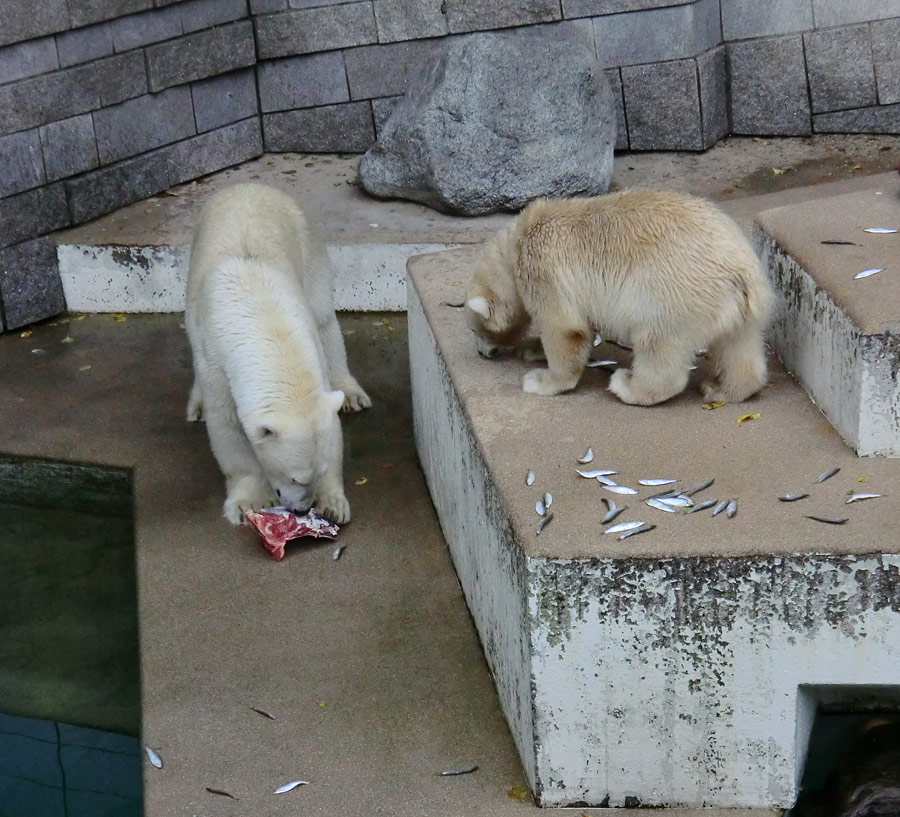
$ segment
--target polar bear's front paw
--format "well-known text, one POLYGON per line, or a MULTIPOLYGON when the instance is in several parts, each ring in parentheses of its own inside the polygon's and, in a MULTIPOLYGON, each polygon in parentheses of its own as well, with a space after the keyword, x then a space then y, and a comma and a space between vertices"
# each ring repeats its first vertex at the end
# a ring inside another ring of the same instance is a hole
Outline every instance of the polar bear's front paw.
POLYGON ((549 396, 556 395, 573 387, 571 386, 567 387, 558 383, 548 369, 536 369, 526 373, 523 378, 523 391, 527 393, 549 396))
POLYGON ((342 493, 323 493, 316 498, 315 508, 318 513, 330 520, 340 525, 345 524, 350 521, 350 506, 346 496, 342 493))
POLYGON ((257 510, 274 505, 274 499, 268 484, 257 478, 243 478, 230 487, 223 508, 223 515, 232 525, 241 525, 244 521, 244 512, 250 510, 257 510))
POLYGON ((199 394, 192 391, 189 398, 186 414, 186 418, 188 422, 200 422, 203 418, 203 410, 202 399, 199 394))
POLYGON ((372 403, 371 399, 357 382, 348 387, 343 387, 345 398, 341 411, 345 413, 356 412, 371 407, 372 403))

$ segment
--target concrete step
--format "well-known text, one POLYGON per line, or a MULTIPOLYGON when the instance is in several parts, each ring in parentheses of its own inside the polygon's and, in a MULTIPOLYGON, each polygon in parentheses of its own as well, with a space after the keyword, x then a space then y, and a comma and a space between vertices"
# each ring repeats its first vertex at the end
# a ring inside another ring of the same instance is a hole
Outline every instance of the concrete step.
POLYGON ((778 355, 848 444, 858 455, 900 457, 900 385, 896 379, 900 366, 900 182, 894 177, 881 178, 866 191, 809 201, 760 212, 755 242, 780 296, 770 340, 778 355), (888 234, 866 233, 866 228, 891 228, 899 232, 888 234), (854 278, 861 271, 880 268, 884 270, 861 279, 854 278), (846 240, 849 244, 822 243, 846 240))
MULTIPOLYGON (((408 314, 416 443, 433 500, 532 790, 542 805, 788 807, 794 802, 818 701, 827 694, 849 705, 873 688, 896 690, 900 671, 900 586, 900 557, 894 534, 900 498, 896 467, 887 459, 858 460, 789 374, 773 359, 770 385, 752 402, 703 411, 696 385, 662 407, 625 406, 606 390, 608 373, 590 368, 575 392, 549 399, 522 393, 521 375, 536 363, 478 358, 461 310, 447 306, 460 300, 479 251, 468 247, 409 260, 408 314), (714 476, 715 484, 700 496, 740 499, 737 516, 663 514, 640 501, 655 489, 615 500, 631 506, 620 518, 655 522, 657 530, 622 541, 602 533, 602 486, 575 474, 576 460, 591 445, 595 466, 617 469, 620 483, 636 485, 638 478, 672 476, 686 489, 714 476), (554 520, 537 537, 535 503, 547 491, 553 495, 554 520), (854 489, 883 494, 881 498, 848 505, 845 498, 854 489), (778 495, 804 491, 812 496, 797 503, 779 502, 778 495), (813 521, 808 515, 848 518, 842 526, 813 521), (829 466, 842 469, 822 484, 811 484, 829 466), (538 476, 531 488, 524 481, 529 469, 538 476), (739 423, 747 411, 760 417, 739 423)), ((601 346, 594 353, 627 361, 623 350, 601 346)))

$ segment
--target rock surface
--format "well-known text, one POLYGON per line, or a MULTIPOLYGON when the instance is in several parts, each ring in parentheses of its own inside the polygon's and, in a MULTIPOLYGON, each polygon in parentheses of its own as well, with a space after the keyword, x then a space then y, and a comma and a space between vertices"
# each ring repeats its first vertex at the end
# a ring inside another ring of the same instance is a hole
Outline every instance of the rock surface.
POLYGON ((376 197, 412 199, 444 212, 466 215, 518 210, 535 197, 604 194, 611 180, 616 129, 615 105, 608 82, 592 50, 586 44, 525 36, 489 33, 472 35, 449 42, 423 71, 420 80, 398 104, 375 145, 364 155, 358 171, 361 187, 376 197))

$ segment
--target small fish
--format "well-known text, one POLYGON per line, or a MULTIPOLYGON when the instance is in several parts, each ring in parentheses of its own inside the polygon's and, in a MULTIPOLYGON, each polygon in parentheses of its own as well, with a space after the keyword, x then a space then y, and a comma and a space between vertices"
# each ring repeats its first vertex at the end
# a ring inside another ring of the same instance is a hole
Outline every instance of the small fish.
POLYGON ((865 278, 885 270, 882 268, 870 268, 862 271, 854 275, 854 279, 860 279, 865 278))
POLYGON ((613 486, 617 485, 616 481, 608 476, 602 475, 598 475, 595 479, 603 485, 608 486, 613 486))
POLYGON ((654 498, 649 498, 644 502, 649 506, 662 511, 670 513, 674 513, 677 512, 675 508, 663 502, 662 500, 654 498))
POLYGON ((334 550, 331 558, 335 561, 339 560, 346 545, 338 545, 334 550))
POLYGON ((300 780, 296 780, 284 784, 278 787, 274 792, 274 794, 281 794, 289 792, 303 785, 309 785, 309 781, 300 780))
POLYGON ((220 789, 208 786, 204 789, 210 793, 226 797, 237 800, 239 799, 227 791, 220 789))
POLYGON ((592 342, 592 347, 597 347, 604 341, 600 334, 595 333, 592 342))
POLYGON ((896 233, 899 231, 894 228, 876 227, 864 228, 864 232, 875 234, 889 234, 896 233))
POLYGON ((549 509, 553 502, 553 496, 549 493, 545 493, 543 498, 543 502, 545 507, 545 509, 549 509))
POLYGON ((632 495, 638 493, 637 489, 617 484, 615 485, 604 485, 603 487, 614 493, 622 495, 632 495))
POLYGON ((605 534, 613 534, 628 531, 646 524, 643 520, 640 521, 634 521, 622 522, 611 526, 602 532, 605 534))
POLYGON ((660 486, 674 483, 678 480, 671 478, 651 478, 647 479, 638 479, 639 484, 646 486, 660 486))
POLYGON ((536 535, 540 535, 543 530, 549 523, 553 518, 553 513, 549 512, 541 518, 536 527, 536 535))
POLYGON ((650 531, 656 528, 656 524, 645 524, 623 533, 618 536, 618 540, 623 540, 633 535, 637 535, 646 532, 650 531))
POLYGON ((687 496, 692 496, 695 494, 707 489, 707 488, 711 487, 715 480, 715 478, 711 478, 706 480, 701 483, 696 487, 691 490, 683 492, 687 496))
POLYGON ((833 467, 820 474, 816 479, 813 484, 817 484, 821 483, 830 478, 836 474, 840 471, 840 467, 833 467))
POLYGON ((153 749, 147 746, 145 748, 149 761, 151 765, 158 769, 163 769, 163 762, 161 758, 153 749))
POLYGON ((652 494, 646 498, 648 499, 663 499, 672 497, 677 495, 678 493, 677 489, 668 489, 668 490, 652 494))
POLYGON ((440 772, 440 776, 453 776, 464 775, 472 773, 479 769, 478 764, 471 764, 471 765, 455 769, 447 770, 440 772))
POLYGON ((861 501, 881 497, 882 495, 874 493, 852 493, 846 500, 845 504, 850 504, 857 501, 861 501))
POLYGON ((834 239, 820 241, 820 243, 826 245, 847 245, 856 246, 855 242, 850 241, 846 240, 834 239))
POLYGON ((581 477, 589 479, 594 479, 600 476, 608 476, 616 473, 616 470, 604 469, 586 471, 577 469, 575 470, 581 477))
POLYGON ((614 360, 609 359, 599 360, 592 359, 587 362, 586 366, 590 368, 601 367, 618 367, 618 362, 614 360))
POLYGON ((807 518, 817 521, 829 524, 838 525, 845 524, 848 520, 848 518, 841 518, 825 517, 813 515, 808 515, 807 518))
POLYGON ((535 510, 539 516, 545 516, 547 512, 546 506, 543 500, 538 500, 535 505, 535 510))
POLYGON ((801 492, 802 493, 789 493, 778 497, 779 501, 786 502, 792 502, 807 498, 810 494, 801 492))
POLYGON ((620 513, 626 509, 626 506, 618 507, 614 501, 606 497, 602 497, 602 500, 606 506, 607 510, 601 520, 601 523, 605 524, 610 522, 616 518, 620 513))
POLYGON ((585 453, 585 454, 578 458, 577 462, 581 464, 586 464, 590 463, 593 459, 594 455, 592 448, 589 447, 585 453))
POLYGON ((708 499, 693 507, 688 510, 688 513, 693 513, 701 511, 711 507, 717 503, 717 499, 708 499))
POLYGON ((526 478, 526 486, 530 486, 534 484, 536 477, 535 473, 532 471, 528 471, 526 478))
POLYGON ((255 707, 250 707, 251 710, 264 717, 268 719, 275 720, 275 718, 272 714, 265 710, 255 707))
POLYGON ((729 501, 726 507, 726 514, 728 518, 733 518, 736 514, 738 510, 738 501, 736 498, 729 501))
POLYGON ((712 516, 716 516, 726 510, 729 503, 728 499, 722 501, 717 504, 713 511, 712 516))
POLYGON ((691 498, 680 493, 679 495, 659 498, 660 501, 669 506, 677 508, 688 508, 693 507, 694 503, 691 498))

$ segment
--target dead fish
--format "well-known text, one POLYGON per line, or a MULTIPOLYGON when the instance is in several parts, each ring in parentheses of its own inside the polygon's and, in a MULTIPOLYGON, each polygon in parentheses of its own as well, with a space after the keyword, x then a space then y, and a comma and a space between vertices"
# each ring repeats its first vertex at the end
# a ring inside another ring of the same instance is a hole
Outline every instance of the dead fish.
POLYGON ((646 486, 658 486, 670 484, 677 482, 677 480, 672 478, 651 478, 647 479, 638 479, 639 484, 646 486))
POLYGON ((694 503, 691 498, 682 494, 659 498, 660 501, 669 506, 677 508, 688 508, 693 507, 694 503))
POLYGON ((250 707, 251 710, 264 717, 268 719, 275 720, 275 717, 267 711, 256 707, 250 707))
POLYGON ((602 497, 602 501, 606 504, 607 510, 601 520, 602 525, 608 523, 615 519, 620 513, 626 509, 626 506, 617 506, 614 501, 606 497, 602 497))
POLYGON ((549 523, 553 518, 553 513, 551 512, 543 516, 536 526, 536 535, 540 535, 543 530, 549 523))
POLYGON ((656 528, 656 524, 645 524, 633 529, 625 532, 618 536, 618 540, 623 540, 631 536, 650 531, 656 528))
POLYGON ((716 478, 711 478, 706 480, 701 483, 696 487, 691 490, 683 492, 685 496, 691 496, 704 490, 712 486, 716 478))
POLYGON ((611 526, 602 532, 605 534, 613 534, 628 531, 646 524, 643 520, 640 521, 634 521, 622 522, 611 526))
POLYGON ((592 448, 589 447, 583 456, 578 458, 577 462, 581 464, 586 464, 590 463, 593 459, 594 455, 592 448))
POLYGON ((592 346, 595 347, 599 346, 603 341, 603 339, 599 333, 595 333, 592 342, 592 346))
POLYGON ((289 792, 301 786, 309 785, 309 781, 300 780, 296 780, 284 784, 278 787, 274 792, 274 794, 281 794, 289 792))
POLYGON ((733 518, 736 514, 738 510, 738 501, 735 497, 735 499, 730 500, 726 507, 726 514, 728 518, 733 518))
POLYGON ((455 769, 447 770, 440 772, 440 776, 454 776, 470 774, 478 770, 480 768, 476 763, 471 765, 455 769))
POLYGON ((547 511, 546 506, 543 500, 538 500, 535 505, 535 510, 539 516, 545 516, 547 511))
POLYGON ((662 511, 670 513, 676 513, 677 509, 663 502, 662 500, 654 498, 649 498, 644 502, 649 506, 662 511))
POLYGON ((604 469, 586 471, 577 469, 575 470, 581 477, 589 479, 594 479, 600 476, 608 476, 616 473, 616 470, 604 469))
POLYGON ((614 485, 604 485, 603 487, 614 493, 622 495, 631 495, 639 493, 636 489, 621 485, 616 484, 614 485))
POLYGON ((526 486, 530 486, 534 484, 536 477, 535 473, 532 471, 528 471, 526 478, 526 486))
POLYGON ((807 518, 824 523, 836 525, 840 525, 846 523, 848 520, 848 518, 841 518, 825 517, 814 515, 807 515, 807 518))
POLYGON ((655 493, 647 497, 647 499, 660 499, 669 498, 677 495, 678 493, 677 489, 671 489, 661 492, 655 493))
POLYGON ((802 493, 789 493, 778 497, 779 501, 786 502, 792 502, 800 500, 809 496, 809 493, 800 492, 802 493))
POLYGON ((896 228, 873 227, 863 229, 865 232, 875 234, 891 234, 899 232, 896 228))
POLYGON ((814 482, 813 484, 817 484, 821 483, 830 478, 836 474, 840 471, 840 467, 833 467, 820 474, 819 476, 814 482))
POLYGON ((346 545, 338 545, 334 550, 331 558, 335 561, 339 560, 346 545))
POLYGON ((545 507, 545 509, 549 509, 553 502, 553 496, 549 493, 545 493, 543 498, 543 502, 545 507))
POLYGON ((849 245, 856 246, 856 243, 851 241, 846 240, 834 239, 820 241, 820 243, 824 245, 849 245))
POLYGON ((882 495, 874 493, 853 493, 846 499, 845 504, 850 504, 857 501, 861 501, 869 499, 881 497, 882 495))
POLYGON ((153 749, 147 746, 145 748, 149 761, 151 765, 158 769, 163 769, 163 762, 161 758, 153 749))
POLYGON ((224 790, 206 786, 205 790, 210 793, 226 797, 237 800, 240 799, 233 795, 229 792, 224 790))
POLYGON ((616 481, 608 476, 602 475, 598 475, 595 479, 603 485, 608 486, 613 486, 617 485, 616 481))
POLYGON ((885 270, 882 268, 870 268, 862 271, 854 275, 854 279, 860 279, 865 278, 885 270))
POLYGON ((718 499, 708 499, 693 507, 688 510, 688 513, 693 513, 701 511, 711 507, 717 503, 718 499))
POLYGON ((713 511, 712 516, 715 516, 725 511, 729 503, 728 499, 722 501, 717 504, 713 511))
POLYGON ((592 359, 587 362, 586 366, 590 368, 601 367, 616 367, 619 365, 617 361, 609 359, 600 360, 596 360, 592 359))

